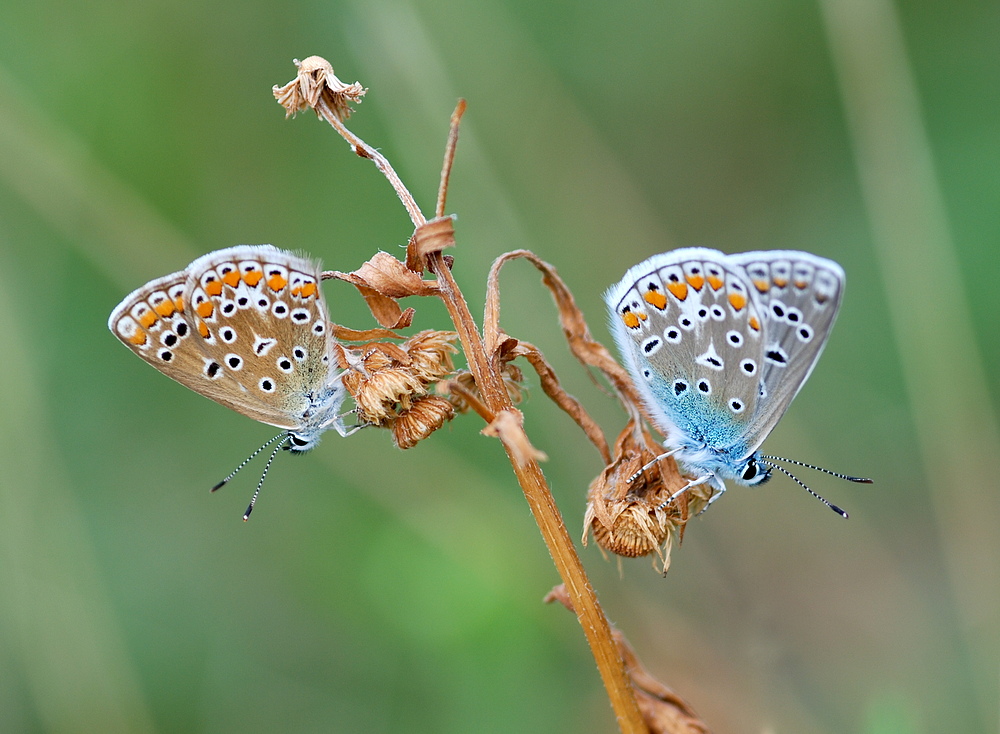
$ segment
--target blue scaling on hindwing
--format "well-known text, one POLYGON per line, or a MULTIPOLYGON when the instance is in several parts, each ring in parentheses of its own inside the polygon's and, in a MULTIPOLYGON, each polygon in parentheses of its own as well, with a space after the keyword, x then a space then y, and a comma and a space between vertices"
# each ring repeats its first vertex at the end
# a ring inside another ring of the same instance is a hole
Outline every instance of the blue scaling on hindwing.
POLYGON ((721 494, 725 478, 752 485, 765 481, 769 473, 758 470, 755 452, 787 408, 813 368, 832 327, 843 291, 844 273, 836 263, 805 253, 793 251, 754 252, 731 256, 704 248, 687 248, 651 257, 633 268, 605 294, 616 343, 654 424, 666 437, 665 444, 679 462, 701 482, 709 483, 721 494))

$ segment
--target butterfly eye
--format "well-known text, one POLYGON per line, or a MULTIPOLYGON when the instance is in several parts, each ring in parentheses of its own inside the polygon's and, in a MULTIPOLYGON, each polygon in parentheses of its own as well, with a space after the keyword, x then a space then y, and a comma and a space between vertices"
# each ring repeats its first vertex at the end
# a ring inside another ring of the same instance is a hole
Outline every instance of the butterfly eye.
POLYGON ((747 482, 752 481, 758 474, 758 468, 756 462, 750 461, 746 465, 742 474, 742 479, 747 482))

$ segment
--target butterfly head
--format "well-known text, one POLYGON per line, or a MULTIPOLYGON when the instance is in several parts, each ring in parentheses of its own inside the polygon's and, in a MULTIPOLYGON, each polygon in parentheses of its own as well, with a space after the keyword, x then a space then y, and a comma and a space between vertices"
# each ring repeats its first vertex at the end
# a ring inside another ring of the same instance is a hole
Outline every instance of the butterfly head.
POLYGON ((285 448, 290 452, 294 454, 299 454, 307 452, 314 448, 319 443, 320 433, 309 433, 290 431, 288 434, 288 440, 285 448))
POLYGON ((762 484, 766 482, 771 478, 772 472, 771 468, 759 462, 756 453, 750 456, 746 461, 738 470, 738 480, 742 483, 748 486, 754 486, 762 484))

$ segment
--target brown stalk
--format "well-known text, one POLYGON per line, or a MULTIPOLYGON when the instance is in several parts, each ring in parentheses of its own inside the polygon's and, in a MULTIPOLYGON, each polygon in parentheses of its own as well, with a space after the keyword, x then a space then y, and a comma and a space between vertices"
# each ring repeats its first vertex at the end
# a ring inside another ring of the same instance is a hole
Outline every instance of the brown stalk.
MULTIPOLYGON (((453 277, 446 257, 438 249, 419 256, 437 279, 433 294, 441 298, 458 333, 467 361, 487 411, 496 417, 490 425, 507 452, 515 474, 546 543, 590 646, 622 732, 630 734, 645 734, 649 731, 637 704, 634 690, 610 627, 581 563, 569 534, 552 496, 531 444, 523 430, 520 412, 512 404, 503 380, 500 362, 490 358, 500 341, 498 323, 487 318, 486 346, 459 287, 453 277)), ((341 118, 322 94, 314 108, 353 148, 357 154, 370 159, 390 182, 418 230, 428 223, 412 196, 385 158, 344 126, 341 118)), ((451 165, 458 136, 458 125, 466 103, 460 101, 452 117, 449 139, 436 206, 438 218, 443 216, 451 165)), ((417 258, 408 256, 407 263, 412 269, 417 258)), ((344 273, 333 276, 351 280, 344 273)), ((382 322, 383 326, 393 328, 393 324, 382 322)), ((276 98, 281 90, 275 88, 276 98)))

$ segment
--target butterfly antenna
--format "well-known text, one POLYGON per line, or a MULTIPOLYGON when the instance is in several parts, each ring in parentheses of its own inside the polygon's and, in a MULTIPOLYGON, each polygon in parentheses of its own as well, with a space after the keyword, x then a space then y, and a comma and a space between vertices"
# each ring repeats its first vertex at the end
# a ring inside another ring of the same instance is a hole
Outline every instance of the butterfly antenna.
POLYGON ((288 438, 288 434, 284 434, 286 441, 277 444, 271 453, 248 507, 243 517, 245 523, 252 512, 270 467, 277 453, 286 445, 288 438))
POLYGON ((235 468, 228 476, 211 488, 210 492, 215 492, 226 484, 245 466, 266 448, 276 441, 280 439, 289 437, 287 433, 282 433, 270 439, 252 453, 235 468))
POLYGON ((856 477, 847 475, 810 464, 795 460, 769 455, 761 455, 761 458, 769 459, 773 461, 781 461, 808 468, 819 471, 850 482, 872 484, 873 480, 869 478, 856 477))
POLYGON ((766 461, 759 462, 770 468, 776 469, 792 479, 809 493, 842 517, 848 518, 848 513, 841 508, 833 504, 814 491, 794 475, 780 465, 766 461))

